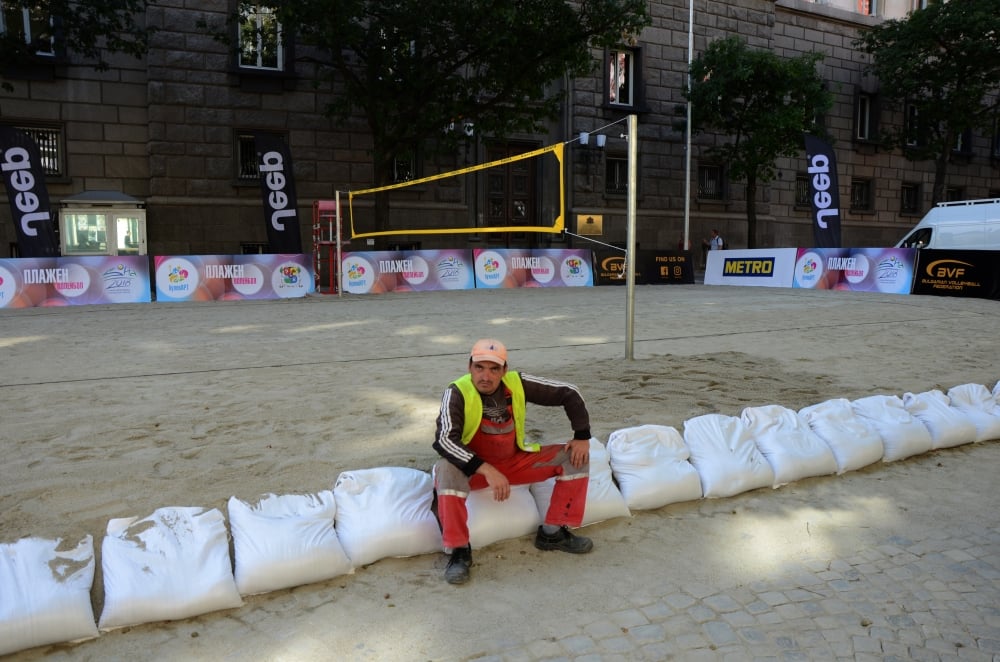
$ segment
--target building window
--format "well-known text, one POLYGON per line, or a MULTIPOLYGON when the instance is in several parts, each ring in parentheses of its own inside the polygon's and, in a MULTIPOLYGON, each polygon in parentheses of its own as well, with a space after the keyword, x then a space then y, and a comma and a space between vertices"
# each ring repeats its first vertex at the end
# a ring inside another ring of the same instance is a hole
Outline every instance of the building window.
POLYGON ((900 192, 901 196, 900 203, 900 210, 902 214, 920 214, 922 207, 922 202, 921 185, 918 183, 904 183, 901 186, 900 192))
POLYGON ((239 64, 241 68, 281 71, 284 67, 284 49, 281 31, 281 26, 271 6, 241 3, 241 9, 239 29, 239 41, 240 45, 239 64))
POLYGON ((812 203, 811 200, 811 185, 810 187, 811 178, 805 174, 798 174, 795 181, 794 204, 795 208, 810 208, 812 203))
POLYGON ((878 0, 858 0, 858 12, 864 15, 877 16, 878 14, 878 0))
POLYGON ((608 157, 605 161, 605 193, 609 195, 625 195, 627 192, 628 176, 628 160, 623 158, 608 157))
POLYGON ((605 99, 607 105, 622 108, 637 108, 641 103, 641 50, 634 49, 619 49, 607 51, 605 77, 606 88, 605 99))
POLYGON ((64 162, 63 132, 60 127, 16 124, 15 128, 27 134, 32 138, 39 149, 42 168, 47 177, 61 177, 65 175, 64 162))
POLYGON ((877 133, 877 108, 874 95, 866 93, 859 93, 856 98, 855 109, 855 140, 865 142, 875 140, 877 133))
POLYGON ((15 0, 0 0, 0 33, 21 36, 26 44, 33 47, 35 55, 51 57, 55 55, 55 46, 52 25, 52 20, 46 9, 48 3, 34 3, 29 7, 25 7, 15 0))
POLYGON ((991 143, 991 156, 995 159, 1000 159, 1000 118, 994 119, 993 132, 991 143))
POLYGON ((912 103, 907 103, 905 107, 905 121, 906 143, 907 146, 915 147, 923 144, 922 135, 922 129, 920 121, 920 115, 918 106, 912 103))
POLYGON ((851 211, 872 211, 874 207, 873 202, 874 198, 872 181, 867 179, 853 179, 851 182, 851 211))
POLYGON ((926 9, 929 3, 929 0, 912 0, 912 10, 926 9))
MULTIPOLYGON (((236 133, 235 148, 235 157, 236 177, 237 181, 245 183, 257 183, 259 179, 259 168, 255 136, 255 132, 245 131, 240 131, 236 133)), ((286 141, 284 133, 274 133, 273 135, 283 141, 286 141)))
POLYGON ((699 199, 708 200, 723 200, 725 191, 724 173, 722 166, 716 165, 699 165, 698 170, 698 186, 697 193, 699 199))
POLYGON ((950 202, 965 200, 965 195, 964 188, 960 187, 946 187, 944 193, 945 202, 950 202))
POLYGON ((953 147, 953 152, 962 155, 971 155, 972 147, 972 133, 970 129, 966 129, 958 134, 955 145, 953 147))
POLYGON ((393 168, 392 179, 393 183, 400 183, 413 180, 416 176, 416 159, 415 154, 411 149, 396 156, 393 162, 393 168))

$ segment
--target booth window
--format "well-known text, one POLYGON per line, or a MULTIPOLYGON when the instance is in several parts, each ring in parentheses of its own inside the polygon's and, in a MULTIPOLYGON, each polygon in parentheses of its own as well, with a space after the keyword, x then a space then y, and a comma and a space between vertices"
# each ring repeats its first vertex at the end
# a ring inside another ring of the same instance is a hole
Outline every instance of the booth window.
POLYGON ((718 165, 707 164, 698 166, 698 178, 697 197, 702 200, 724 200, 725 196, 725 191, 724 172, 722 166, 718 165))
POLYGON ((0 32, 7 36, 21 36, 26 44, 33 48, 35 56, 52 57, 56 55, 54 32, 52 28, 52 19, 47 10, 47 3, 33 3, 29 6, 24 6, 15 0, 0 0, 0 32))
MULTIPOLYGON (((255 137, 254 133, 247 131, 237 131, 235 142, 235 154, 236 178, 239 183, 259 183, 259 171, 255 137)), ((285 134, 276 132, 272 134, 285 142, 285 134)))
POLYGON ((912 182, 905 182, 901 185, 900 194, 900 213, 914 215, 921 213, 922 203, 922 199, 921 184, 912 182))
POLYGON ((43 171, 47 177, 63 177, 65 170, 63 165, 65 151, 63 147, 63 133, 61 127, 16 124, 16 128, 29 135, 34 141, 39 149, 43 171))
POLYGON ((851 191, 850 207, 852 211, 861 212, 866 212, 873 211, 874 207, 873 184, 872 180, 868 179, 852 179, 850 191, 851 191))
POLYGON ((274 8, 269 5, 241 3, 239 29, 239 49, 238 62, 240 68, 267 71, 284 71, 284 48, 281 25, 276 16, 274 8))
POLYGON ((642 88, 641 69, 641 48, 620 48, 608 50, 606 54, 605 85, 605 101, 606 105, 617 108, 626 108, 637 109, 642 103, 641 92, 642 88))

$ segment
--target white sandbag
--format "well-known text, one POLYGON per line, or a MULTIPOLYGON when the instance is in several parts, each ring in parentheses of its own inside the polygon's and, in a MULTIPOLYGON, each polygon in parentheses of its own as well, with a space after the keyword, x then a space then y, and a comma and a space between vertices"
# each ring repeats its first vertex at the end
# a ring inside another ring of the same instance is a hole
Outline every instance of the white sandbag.
POLYGON ((517 538, 530 533, 534 533, 541 522, 541 516, 528 485, 512 485, 509 498, 502 502, 495 501, 489 488, 471 491, 467 500, 468 520, 470 543, 474 549, 481 548, 498 541, 517 538))
POLYGON ((803 478, 837 473, 838 466, 832 451, 825 441, 813 432, 806 421, 800 417, 796 411, 779 405, 746 407, 740 415, 758 448, 767 460, 775 474, 773 487, 777 487, 803 478))
POLYGON ((353 572, 353 567, 341 545, 334 527, 336 508, 333 492, 327 489, 316 494, 264 495, 254 506, 233 496, 228 501, 229 520, 233 538, 236 587, 244 596, 317 582, 353 572))
POLYGON ((204 510, 198 507, 168 507, 158 509, 146 518, 110 519, 102 546, 102 564, 105 600, 99 626, 103 630, 157 621, 182 619, 217 610, 239 607, 242 601, 233 577, 227 532, 222 513, 217 509, 204 510))
POLYGON ((333 490, 337 506, 335 527, 342 546, 355 567, 360 567, 388 557, 405 557, 438 551, 442 549, 440 528, 431 508, 433 497, 433 481, 428 472, 402 467, 382 467, 340 473, 333 490))
POLYGON ((774 485, 774 472, 755 444, 748 429, 740 418, 719 414, 707 414, 686 420, 684 426, 684 439, 691 453, 690 462, 699 473, 704 496, 708 498, 728 497, 757 488, 774 485))
POLYGON ((62 549, 62 539, 24 538, 14 543, 0 544, 0 655, 48 644, 85 640, 99 636, 90 600, 95 567, 92 536, 86 535, 73 549, 62 549))
POLYGON ((814 433, 826 442, 835 457, 839 473, 861 469, 881 459, 884 453, 883 441, 877 430, 856 414, 850 401, 845 398, 835 398, 799 409, 799 414, 804 418, 814 433))
POLYGON ((607 448, 612 473, 629 508, 634 510, 659 508, 668 504, 699 499, 703 496, 700 477, 689 461, 690 452, 679 431, 672 427, 659 425, 643 425, 614 431, 609 437, 607 448))
POLYGON ((875 395, 853 400, 852 405, 856 414, 877 430, 883 442, 883 462, 890 462, 931 451, 932 441, 929 430, 917 419, 906 410, 900 397, 895 395, 875 395))
POLYGON ((933 449, 953 447, 975 441, 977 434, 976 425, 960 410, 952 406, 949 397, 940 390, 935 389, 921 393, 906 392, 902 397, 905 408, 927 428, 931 436, 933 449))
MULTIPOLYGON (((614 483, 607 451, 602 443, 595 438, 590 438, 589 477, 586 506, 581 527, 619 517, 627 517, 631 514, 620 491, 614 483)), ((548 510, 555 484, 555 477, 532 485, 530 489, 542 518, 548 510)))
POLYGON ((984 385, 971 383, 952 387, 947 394, 953 407, 957 408, 971 420, 977 429, 976 442, 1000 439, 1000 405, 989 390, 984 385))

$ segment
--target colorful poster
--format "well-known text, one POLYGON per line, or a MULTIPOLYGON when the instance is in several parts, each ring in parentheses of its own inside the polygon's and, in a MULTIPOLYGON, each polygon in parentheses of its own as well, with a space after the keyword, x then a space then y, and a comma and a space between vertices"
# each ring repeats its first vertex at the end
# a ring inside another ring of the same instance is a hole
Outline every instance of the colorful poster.
POLYGON ((793 288, 832 289, 856 291, 868 291, 898 294, 909 294, 912 288, 916 250, 903 248, 798 248, 793 279, 793 288))
POLYGON ((158 256, 154 257, 156 300, 165 302, 292 298, 302 297, 314 291, 315 286, 311 265, 311 254, 248 254, 246 255, 158 256))
POLYGON ((353 294, 373 294, 393 292, 472 289, 474 285, 471 251, 463 249, 446 249, 442 250, 373 251, 344 253, 342 260, 342 285, 344 291, 353 294))
POLYGON ((589 286, 594 285, 591 251, 587 249, 475 249, 474 254, 476 287, 489 289, 523 287, 566 287, 589 286))
POLYGON ((0 259, 0 307, 20 308, 27 307, 150 302, 149 262, 145 256, 82 256, 75 257, 0 259))

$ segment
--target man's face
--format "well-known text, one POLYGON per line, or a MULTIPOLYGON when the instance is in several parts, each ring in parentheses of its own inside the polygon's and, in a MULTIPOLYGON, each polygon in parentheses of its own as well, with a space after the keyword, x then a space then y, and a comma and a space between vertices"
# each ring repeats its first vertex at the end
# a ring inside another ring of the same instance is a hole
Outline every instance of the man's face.
POLYGON ((488 361, 470 362, 470 371, 473 382, 478 392, 482 394, 490 394, 495 392, 500 385, 502 377, 507 373, 507 367, 488 361))

